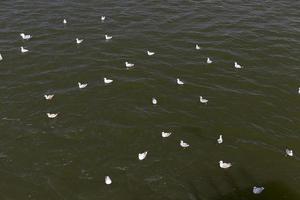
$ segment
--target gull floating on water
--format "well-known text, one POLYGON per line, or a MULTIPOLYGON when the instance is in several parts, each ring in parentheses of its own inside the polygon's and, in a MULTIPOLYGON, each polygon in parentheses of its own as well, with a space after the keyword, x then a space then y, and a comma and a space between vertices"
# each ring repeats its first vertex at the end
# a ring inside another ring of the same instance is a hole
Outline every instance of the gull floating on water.
POLYGON ((86 83, 82 83, 78 82, 78 87, 81 89, 85 88, 85 86, 86 88, 88 84, 86 83))
POLYGON ((140 160, 144 160, 146 157, 148 152, 146 151, 142 153, 139 153, 138 156, 139 161, 140 160))
POLYGON ((104 21, 106 17, 105 16, 101 16, 101 21, 104 21))
POLYGON ((207 60, 207 64, 211 64, 212 62, 208 56, 207 60))
POLYGON ((190 146, 190 145, 182 140, 180 142, 180 146, 184 148, 186 148, 190 146))
POLYGON ((4 59, 3 58, 1 54, 0 55, 0 61, 4 59))
POLYGON ((286 155, 292 157, 293 155, 293 150, 289 149, 286 149, 286 155))
POLYGON ((226 163, 221 160, 220 162, 219 160, 219 164, 220 168, 226 169, 231 167, 233 165, 230 163, 226 163))
POLYGON ((262 192, 264 189, 264 187, 258 187, 254 186, 252 191, 253 191, 254 194, 258 194, 262 193, 262 192))
POLYGON ((113 80, 111 79, 104 78, 104 82, 105 84, 109 84, 113 82, 113 80))
POLYGON ((147 50, 147 54, 150 56, 154 55, 155 53, 156 52, 152 52, 147 50))
POLYGON ((65 19, 63 19, 63 24, 67 24, 67 20, 65 19))
POLYGON ((19 48, 21 49, 21 53, 25 53, 30 51, 26 49, 22 46, 19 48))
POLYGON ((111 178, 109 176, 105 176, 105 183, 108 185, 110 185, 112 182, 111 178))
POLYGON ((223 143, 223 139, 222 135, 219 135, 219 138, 217 140, 218 144, 219 144, 223 143))
POLYGON ((195 47, 196 50, 200 50, 201 49, 199 45, 197 43, 195 47))
POLYGON ((153 97, 152 100, 152 104, 155 105, 158 103, 157 99, 153 97))
POLYGON ((125 64, 126 67, 129 68, 134 67, 134 64, 132 63, 130 63, 126 61, 125 64))
POLYGON ((49 119, 50 118, 56 118, 58 114, 59 113, 46 113, 49 119))
POLYGON ((83 42, 83 39, 76 38, 76 43, 79 44, 83 42))
POLYGON ((106 33, 105 38, 107 40, 113 39, 112 38, 112 36, 108 36, 106 33))
POLYGON ((163 138, 169 137, 172 133, 170 132, 162 132, 161 134, 163 138))
POLYGON ((208 100, 203 98, 204 97, 200 96, 200 102, 204 104, 207 104, 208 102, 208 100))
POLYGON ((234 67, 238 69, 242 68, 241 64, 240 66, 236 61, 234 64, 234 67))
POLYGON ((21 36, 23 40, 28 40, 32 38, 32 36, 28 34, 29 35, 27 35, 23 33, 21 33, 20 36, 21 36))
POLYGON ((44 95, 44 97, 46 100, 50 100, 55 96, 53 94, 51 95, 44 95))
POLYGON ((178 78, 177 79, 177 84, 180 85, 184 85, 184 82, 182 81, 178 78))

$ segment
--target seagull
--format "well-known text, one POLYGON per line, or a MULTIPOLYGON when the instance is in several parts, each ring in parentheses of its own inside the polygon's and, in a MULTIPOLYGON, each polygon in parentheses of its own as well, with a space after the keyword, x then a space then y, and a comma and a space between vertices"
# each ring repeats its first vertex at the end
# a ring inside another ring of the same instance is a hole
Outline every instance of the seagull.
POLYGON ((50 95, 44 95, 44 98, 47 100, 51 100, 54 96, 54 94, 50 95))
POLYGON ((151 56, 155 54, 155 52, 152 52, 147 50, 148 57, 149 56, 151 56))
POLYGON ((65 19, 63 19, 63 24, 67 24, 67 20, 65 19))
POLYGON ((212 62, 208 56, 207 60, 207 64, 211 64, 212 62))
POLYGON ((289 149, 286 149, 286 155, 292 157, 293 155, 293 150, 289 149))
POLYGON ((113 80, 111 79, 104 78, 104 82, 105 84, 109 84, 113 82, 113 80))
POLYGON ((252 191, 253 191, 254 194, 260 194, 264 189, 264 187, 258 187, 254 186, 252 191))
POLYGON ((83 39, 80 39, 76 38, 76 43, 79 44, 83 42, 83 39))
POLYGON ((49 119, 50 118, 56 118, 58 114, 59 113, 46 113, 49 119))
POLYGON ((105 183, 108 185, 110 185, 112 182, 111 178, 109 176, 105 176, 105 183))
MULTIPOLYGON (((300 87, 298 88, 298 94, 300 94, 300 87)), ((0 55, 1 56, 1 55, 0 55)), ((1 57, 0 57, 1 58, 1 57)), ((1 60, 1 59, 0 59, 1 60)))
POLYGON ((172 133, 170 132, 162 132, 161 134, 163 138, 169 137, 172 133))
POLYGON ((78 82, 78 85, 79 89, 83 89, 83 88, 87 87, 88 84, 86 83, 82 83, 78 82))
POLYGON ((182 81, 178 78, 177 79, 177 84, 180 85, 184 85, 184 82, 182 81))
POLYGON ((104 21, 106 17, 105 16, 101 16, 101 21, 104 21))
POLYGON ((1 54, 0 55, 0 61, 4 59, 3 58, 1 54))
POLYGON ((21 47, 20 50, 21 48, 21 53, 25 53, 30 51, 26 49, 25 49, 22 45, 21 47))
POLYGON ((234 67, 238 69, 242 68, 241 64, 240 66, 236 61, 234 64, 234 67))
POLYGON ((126 67, 129 68, 134 67, 134 64, 132 63, 130 63, 126 61, 125 64, 126 67))
POLYGON ((219 164, 220 168, 226 169, 231 167, 233 165, 230 163, 226 163, 221 160, 220 162, 219 160, 219 164))
POLYGON ((152 100, 152 104, 155 105, 158 103, 157 99, 153 97, 152 100))
POLYGON ((105 38, 107 40, 113 39, 112 38, 112 36, 108 36, 106 33, 105 38))
POLYGON ((184 148, 186 148, 190 146, 187 142, 186 144, 182 139, 180 142, 180 146, 184 148))
POLYGON ((200 96, 200 102, 204 104, 207 104, 208 102, 208 100, 203 98, 204 97, 200 96))
POLYGON ((23 33, 21 33, 20 36, 21 36, 23 40, 28 40, 32 38, 32 36, 28 34, 29 35, 27 35, 23 33))
POLYGON ((144 160, 146 157, 148 152, 146 151, 142 153, 139 153, 138 156, 139 161, 140 160, 144 160))
POLYGON ((200 50, 201 49, 199 45, 197 43, 195 47, 196 50, 200 50))
POLYGON ((218 144, 219 144, 223 143, 223 139, 222 135, 219 135, 219 138, 217 140, 218 144))

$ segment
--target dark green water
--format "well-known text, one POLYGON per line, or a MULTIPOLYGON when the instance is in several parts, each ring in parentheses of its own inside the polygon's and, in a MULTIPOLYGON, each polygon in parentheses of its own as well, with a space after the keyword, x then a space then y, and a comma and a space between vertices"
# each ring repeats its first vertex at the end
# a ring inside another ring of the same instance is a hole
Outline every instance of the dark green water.
POLYGON ((297 91, 300 86, 300 2, 295 0, 260 1, 182 0, 167 1, 149 0, 82 1, 44 0, 2 0, 0 4, 0 52, 3 57, 0 68, 0 200, 85 200, 114 199, 159 200, 165 199, 214 200, 275 199, 299 200, 300 176, 300 145, 300 96, 297 91), (230 162, 234 165, 227 171, 218 167, 219 160, 230 162), (259 195, 252 194, 252 186, 264 186, 265 190, 259 195), (28 41, 23 41, 19 35, 22 31, 34 37, 28 41), (81 91, 77 87, 77 81, 88 82, 89 86, 81 91), (149 151, 146 159, 140 162, 137 157, 142 151, 149 151), (125 60, 136 64, 133 69, 127 70, 124 65, 125 60), (43 94, 54 93, 55 97, 50 101, 44 100, 43 94), (104 85, 103 77, 115 79, 112 85, 104 85), (179 146, 180 139, 190 144, 190 148, 184 149, 179 146), (106 175, 110 176, 113 182, 109 187, 103 182, 106 175), (161 138, 161 131, 169 131, 173 133, 169 138, 161 138), (294 150, 294 157, 285 156, 286 147, 294 150), (200 94, 209 100, 207 106, 199 102, 200 94), (46 112, 59 113, 56 119, 47 118, 46 112), (220 133, 224 136, 224 144, 218 145, 216 141, 220 133), (31 52, 21 55, 20 46, 26 47, 31 52), (76 45, 75 37, 84 38, 83 44, 76 45), (186 84, 180 87, 176 83, 177 76, 186 84), (151 97, 156 97, 159 103, 155 106, 151 104, 151 97), (156 51, 155 56, 146 56, 146 50, 156 51), (236 60, 244 69, 235 69, 233 64, 236 60), (113 35, 113 40, 105 41, 104 34, 113 35), (213 60, 212 64, 205 64, 208 56, 213 60), (101 14, 108 18, 101 24, 101 14), (195 50, 195 44, 200 44, 201 50, 195 50), (65 18, 69 21, 65 26, 61 21, 65 18))

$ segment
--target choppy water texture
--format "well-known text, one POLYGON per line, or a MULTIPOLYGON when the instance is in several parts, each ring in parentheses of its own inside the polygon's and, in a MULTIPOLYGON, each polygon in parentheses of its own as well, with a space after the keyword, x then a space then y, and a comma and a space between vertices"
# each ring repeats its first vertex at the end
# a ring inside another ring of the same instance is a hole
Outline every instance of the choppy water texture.
POLYGON ((248 1, 188 0, 160 1, 156 0, 74 1, 44 0, 38 1, 8 0, 0 2, 0 49, 3 59, 0 63, 0 192, 0 199, 14 200, 35 199, 53 200, 146 199, 152 200, 169 199, 211 200, 236 199, 299 199, 300 177, 299 165, 300 97, 298 93, 300 70, 300 4, 298 0, 248 1), (227 170, 219 169, 218 160, 232 162, 233 166, 227 170), (265 187, 263 194, 254 196, 251 188, 256 185, 265 187), (31 40, 23 42, 18 34, 23 32, 33 35, 31 40), (124 61, 135 62, 135 69, 125 70, 124 61), (58 119, 47 119, 46 112, 59 112, 58 119), (42 96, 47 93, 55 93, 53 101, 45 101, 42 96), (294 149, 294 157, 285 157, 285 147, 294 149), (90 83, 86 89, 78 90, 77 81, 90 83), (148 150, 146 160, 138 161, 138 153, 148 150), (104 85, 103 76, 116 80, 112 85, 104 85), (199 94, 210 100, 207 105, 199 104, 199 94), (168 138, 162 139, 160 131, 170 131, 174 133, 168 138), (190 144, 190 148, 184 149, 178 145, 181 139, 190 144), (108 174, 114 182, 109 186, 105 185, 104 178, 108 174), (20 54, 19 46, 24 46, 31 51, 27 54, 20 54), (187 83, 183 86, 175 85, 177 76, 187 83), (241 71, 232 67, 235 61, 245 67, 241 71), (224 143, 217 146, 216 139, 223 133, 224 143), (79 46, 75 44, 75 37, 83 38, 84 42, 79 46), (158 106, 151 105, 151 97, 158 97, 158 106), (112 41, 105 41, 104 34, 113 35, 112 41), (152 57, 146 55, 146 50, 156 51, 152 57), (101 23, 100 15, 107 16, 106 22, 101 23), (213 64, 206 64, 207 56, 213 60, 213 64), (197 43, 202 47, 201 51, 194 50, 197 43), (64 26, 62 21, 65 17, 69 23, 64 26))

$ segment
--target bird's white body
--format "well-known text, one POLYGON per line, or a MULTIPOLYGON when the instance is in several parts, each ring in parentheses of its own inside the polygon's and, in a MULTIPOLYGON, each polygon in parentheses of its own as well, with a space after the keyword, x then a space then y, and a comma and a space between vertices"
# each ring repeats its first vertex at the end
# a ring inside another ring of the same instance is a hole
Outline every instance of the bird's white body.
POLYGON ((180 142, 180 146, 184 148, 186 148, 190 146, 190 145, 182 140, 180 142))
POLYGON ((53 94, 51 95, 44 95, 44 97, 46 100, 50 100, 55 96, 53 94))
MULTIPOLYGON (((298 89, 298 94, 300 94, 300 86, 298 89)), ((1 56, 1 55, 0 54, 0 56, 1 56)))
POLYGON ((134 64, 132 63, 130 63, 126 61, 125 64, 126 67, 129 68, 134 67, 134 64))
POLYGON ((180 85, 184 85, 184 82, 182 81, 178 78, 177 79, 177 84, 180 85))
POLYGON ((220 168, 226 169, 231 167, 233 165, 230 163, 226 163, 221 160, 220 162, 219 160, 219 164, 220 168))
POLYGON ((110 185, 112 182, 111 178, 109 176, 105 176, 105 184, 110 185))
POLYGON ((25 53, 30 51, 26 49, 23 47, 23 46, 19 49, 21 49, 21 53, 25 53))
POLYGON ((112 38, 112 36, 108 36, 106 33, 105 38, 107 40, 111 40, 112 38))
POLYGON ((113 82, 113 80, 112 79, 104 78, 104 82, 105 84, 109 84, 113 82))
POLYGON ((207 64, 211 64, 212 62, 212 60, 210 60, 209 56, 207 59, 207 64))
POLYGON ((258 187, 254 186, 252 191, 254 194, 258 194, 262 193, 262 192, 264 189, 264 187, 258 187))
POLYGON ((21 33, 20 36, 21 36, 23 40, 28 40, 32 38, 32 36, 28 34, 29 35, 27 35, 23 33, 21 33))
POLYGON ((195 47, 196 50, 200 50, 201 49, 199 45, 197 43, 195 47))
POLYGON ((56 118, 58 115, 58 113, 47 113, 48 118, 56 118))
POLYGON ((152 104, 155 105, 158 103, 158 102, 156 98, 152 98, 152 104))
POLYGON ((286 149, 286 155, 292 157, 293 155, 293 150, 289 149, 286 149))
POLYGON ((106 17, 105 16, 101 16, 101 21, 104 21, 106 17))
POLYGON ((241 64, 240 66, 236 61, 234 64, 234 67, 238 69, 242 68, 241 64))
POLYGON ((85 86, 86 88, 88 84, 86 83, 82 83, 78 82, 78 87, 81 89, 85 88, 85 86))
POLYGON ((147 55, 150 56, 154 55, 155 53, 156 52, 152 52, 147 50, 147 55))
POLYGON ((146 151, 142 153, 139 153, 138 156, 139 161, 140 160, 144 160, 146 157, 148 152, 146 151))
POLYGON ((0 61, 4 60, 3 59, 2 55, 0 53, 0 61))
POLYGON ((79 44, 83 42, 83 39, 76 38, 76 43, 79 44))
POLYGON ((208 102, 209 101, 201 96, 200 97, 200 102, 204 104, 207 104, 208 102))
POLYGON ((63 24, 67 24, 67 20, 65 19, 63 19, 63 24))
POLYGON ((163 138, 169 137, 172 133, 170 132, 162 132, 161 134, 163 138))
POLYGON ((218 144, 222 144, 223 143, 223 139, 222 135, 219 135, 219 138, 217 140, 218 144))

